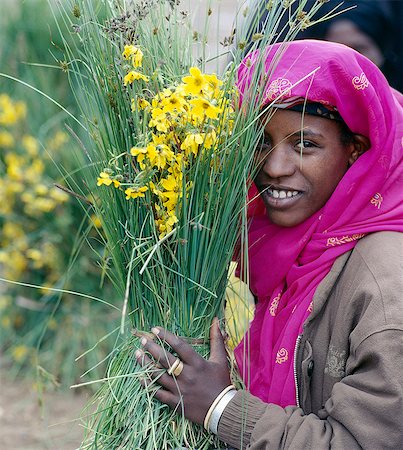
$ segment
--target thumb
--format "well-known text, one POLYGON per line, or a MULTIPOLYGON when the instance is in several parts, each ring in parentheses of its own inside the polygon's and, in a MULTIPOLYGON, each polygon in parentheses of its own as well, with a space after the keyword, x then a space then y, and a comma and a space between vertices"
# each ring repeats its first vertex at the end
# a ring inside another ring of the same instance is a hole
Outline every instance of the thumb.
POLYGON ((210 356, 209 360, 217 362, 227 362, 227 355, 223 337, 219 325, 219 321, 217 317, 215 317, 212 322, 210 329, 210 356))

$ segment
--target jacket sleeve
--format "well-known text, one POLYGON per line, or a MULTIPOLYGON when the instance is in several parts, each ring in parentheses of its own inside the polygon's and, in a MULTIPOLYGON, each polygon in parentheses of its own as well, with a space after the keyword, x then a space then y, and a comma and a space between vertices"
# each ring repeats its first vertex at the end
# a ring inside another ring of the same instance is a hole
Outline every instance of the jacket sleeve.
POLYGON ((305 415, 301 408, 291 406, 283 408, 273 404, 267 404, 245 391, 239 391, 223 412, 218 429, 218 438, 237 449, 261 450, 268 449, 313 449, 317 450, 326 449, 351 450, 363 448, 367 450, 394 449, 403 448, 403 327, 387 325, 368 336, 351 352, 347 362, 348 368, 348 375, 334 385, 331 396, 318 413, 305 415))

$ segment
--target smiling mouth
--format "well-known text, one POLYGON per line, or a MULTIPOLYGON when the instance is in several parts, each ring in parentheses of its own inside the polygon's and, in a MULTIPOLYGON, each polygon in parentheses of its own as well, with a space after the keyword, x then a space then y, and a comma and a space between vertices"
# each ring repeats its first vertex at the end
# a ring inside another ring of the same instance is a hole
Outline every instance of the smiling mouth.
POLYGON ((284 189, 270 187, 262 190, 260 194, 264 202, 268 208, 276 210, 287 210, 293 207, 298 204, 300 200, 304 193, 303 191, 288 189, 282 188, 284 189))
POLYGON ((270 188, 266 191, 268 196, 275 199, 286 199, 293 198, 297 196, 302 192, 300 191, 294 190, 290 190, 276 189, 270 188))

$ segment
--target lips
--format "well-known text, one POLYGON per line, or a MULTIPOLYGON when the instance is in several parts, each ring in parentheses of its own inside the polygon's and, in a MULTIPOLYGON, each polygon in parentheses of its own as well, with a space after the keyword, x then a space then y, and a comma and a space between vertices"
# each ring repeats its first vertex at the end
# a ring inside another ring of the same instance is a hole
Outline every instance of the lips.
POLYGON ((286 209, 291 207, 298 202, 303 194, 303 191, 297 190, 290 187, 280 186, 276 186, 270 185, 265 188, 260 190, 262 198, 268 207, 278 209, 286 209))

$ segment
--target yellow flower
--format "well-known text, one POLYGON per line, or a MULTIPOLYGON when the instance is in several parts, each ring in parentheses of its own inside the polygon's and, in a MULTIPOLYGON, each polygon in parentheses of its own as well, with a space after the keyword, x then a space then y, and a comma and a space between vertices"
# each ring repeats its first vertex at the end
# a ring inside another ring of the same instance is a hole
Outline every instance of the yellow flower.
POLYGON ((32 260, 34 264, 33 266, 38 269, 42 267, 43 267, 44 263, 43 260, 43 256, 42 252, 36 249, 31 249, 28 249, 26 253, 27 258, 32 260))
POLYGON ((250 322, 253 318, 254 304, 254 298, 245 283, 235 276, 236 262, 231 262, 228 274, 228 284, 226 290, 225 316, 226 322, 226 330, 229 337, 228 344, 231 349, 234 349, 246 332, 249 327, 250 322))
POLYGON ((160 183, 164 190, 161 194, 164 200, 163 204, 167 210, 175 210, 178 200, 181 196, 182 182, 180 179, 170 175, 167 179, 162 179, 160 183))
MULTIPOLYGON (((144 110, 150 108, 150 106, 151 106, 149 102, 143 98, 138 98, 137 101, 137 105, 140 110, 144 110)), ((136 110, 136 106, 135 99, 132 99, 131 108, 131 109, 134 113, 136 110)))
POLYGON ((168 167, 168 172, 178 179, 182 182, 183 178, 183 172, 184 166, 185 168, 188 163, 187 159, 184 155, 183 153, 180 153, 176 155, 175 160, 172 164, 172 161, 169 168, 168 167))
POLYGON ((174 190, 178 185, 177 180, 173 177, 169 177, 169 178, 161 180, 161 184, 164 189, 168 191, 174 190))
POLYGON ((21 200, 25 203, 27 204, 31 203, 35 200, 35 196, 30 192, 23 192, 21 196, 21 200))
POLYGON ((112 179, 111 179, 109 174, 105 172, 101 172, 99 177, 97 179, 97 186, 105 185, 108 186, 112 184, 112 179))
POLYGON ((24 135, 22 138, 22 144, 24 148, 28 153, 31 156, 36 156, 38 153, 38 143, 36 139, 32 136, 28 135, 24 135))
POLYGON ((69 195, 61 190, 61 189, 55 187, 50 190, 49 194, 52 199, 60 203, 64 203, 65 202, 69 199, 69 195))
POLYGON ((110 174, 104 171, 103 171, 97 179, 97 186, 99 186, 103 185, 110 186, 113 182, 114 187, 117 188, 122 184, 117 180, 112 178, 111 178, 110 174))
POLYGON ((14 124, 20 119, 24 117, 26 113, 26 105, 22 102, 13 102, 9 96, 5 94, 0 94, 0 125, 9 126, 14 124))
POLYGON ((12 300, 11 296, 7 296, 3 295, 1 296, 0 297, 0 310, 6 309, 6 308, 10 307, 11 304, 12 306, 12 300))
POLYGON ((199 97, 190 101, 190 102, 193 107, 191 113, 198 118, 202 119, 206 116, 212 119, 217 119, 218 115, 222 110, 207 100, 199 97))
POLYGON ((7 168, 7 174, 10 179, 18 181, 19 179, 20 181, 24 180, 24 167, 25 163, 24 159, 20 156, 16 154, 12 153, 8 153, 5 157, 6 164, 7 168))
POLYGON ((55 133, 53 137, 49 139, 47 146, 51 149, 53 150, 57 150, 60 148, 69 141, 69 137, 68 136, 65 132, 59 130, 55 133))
POLYGON ((33 205, 29 205, 31 206, 30 211, 34 211, 36 210, 47 213, 52 211, 57 205, 53 200, 46 198, 40 198, 35 200, 33 205))
POLYGON ((198 133, 195 134, 188 134, 185 139, 182 143, 181 145, 181 149, 187 151, 188 155, 191 151, 196 156, 199 148, 199 145, 203 144, 204 138, 202 134, 198 133))
POLYGON ((153 134, 152 136, 152 140, 153 142, 156 146, 164 144, 167 145, 172 137, 172 135, 170 134, 164 134, 156 135, 158 134, 153 134))
POLYGON ((131 55, 132 55, 135 48, 133 45, 125 45, 124 50, 122 54, 123 58, 127 60, 128 59, 129 59, 131 55))
POLYGON ((148 125, 151 128, 156 128, 159 132, 163 133, 167 133, 168 132, 169 124, 165 112, 160 108, 154 107, 151 111, 151 115, 152 119, 150 121, 148 125))
POLYGON ((149 80, 149 78, 139 72, 135 71, 130 71, 124 78, 124 85, 127 86, 127 84, 131 84, 136 80, 144 80, 142 81, 148 82, 149 80))
POLYGON ((209 91, 213 97, 218 97, 220 88, 223 84, 222 80, 219 80, 215 74, 210 74, 212 75, 205 75, 205 78, 207 82, 207 86, 209 91))
POLYGON ((5 131, 1 131, 0 134, 0 147, 6 148, 4 147, 10 147, 14 146, 15 143, 14 138, 9 132, 5 131))
POLYGON ((132 58, 132 63, 134 67, 142 67, 143 52, 138 48, 132 45, 125 45, 125 47, 124 51, 122 55, 126 60, 130 58, 132 58))
POLYGON ((13 358, 16 362, 20 362, 28 355, 29 349, 27 346, 23 345, 18 345, 13 348, 11 352, 13 358))
POLYGON ((42 259, 42 254, 39 250, 31 248, 32 249, 28 249, 26 253, 26 256, 30 259, 38 261, 42 259))
POLYGON ((136 157, 138 163, 141 169, 144 170, 145 168, 145 166, 144 161, 148 153, 147 148, 141 147, 132 147, 130 151, 130 154, 135 157, 136 157))
POLYGON ((39 184, 35 186, 35 193, 38 195, 44 196, 48 194, 48 187, 46 185, 42 184, 39 184))
POLYGON ((10 222, 6 222, 3 226, 2 230, 3 232, 4 237, 9 239, 11 240, 15 240, 24 237, 25 233, 24 230, 19 224, 10 222))
POLYGON ((143 186, 141 187, 130 187, 125 190, 126 198, 127 200, 131 199, 135 199, 141 197, 145 197, 144 191, 145 193, 148 189, 148 187, 147 186, 143 186))
POLYGON ((186 94, 199 95, 203 93, 203 89, 207 86, 207 82, 206 78, 197 67, 193 67, 189 69, 190 76, 183 77, 182 81, 185 83, 184 90, 186 94))
POLYGON ((30 166, 25 171, 24 175, 25 179, 30 180, 28 181, 34 182, 40 179, 41 176, 45 170, 45 166, 43 162, 39 159, 35 159, 30 166))
POLYGON ((210 149, 211 148, 215 145, 217 138, 216 131, 213 129, 211 129, 206 135, 205 137, 204 146, 206 149, 210 149))
POLYGON ((97 215, 93 214, 90 216, 90 220, 94 226, 98 229, 101 229, 102 227, 102 223, 100 219, 97 215))
POLYGON ((159 144, 156 146, 151 144, 146 148, 150 148, 150 154, 155 148, 156 154, 152 161, 150 158, 150 162, 154 165, 159 169, 162 169, 166 167, 166 165, 175 159, 175 155, 168 145, 164 144, 159 144))
POLYGON ((162 100, 163 111, 164 113, 169 112, 178 111, 178 112, 186 110, 185 109, 186 101, 180 96, 174 93, 162 100))
POLYGON ((9 256, 6 251, 2 250, 0 250, 0 263, 5 263, 9 262, 9 256))
POLYGON ((167 211, 162 208, 157 204, 155 204, 155 210, 157 218, 156 223, 158 229, 159 235, 160 240, 167 234, 173 230, 174 225, 178 222, 178 218, 176 216, 174 211, 167 211))
POLYGON ((17 101, 14 105, 15 109, 16 117, 17 115, 18 120, 23 118, 26 116, 27 110, 26 105, 25 103, 21 101, 17 101))

